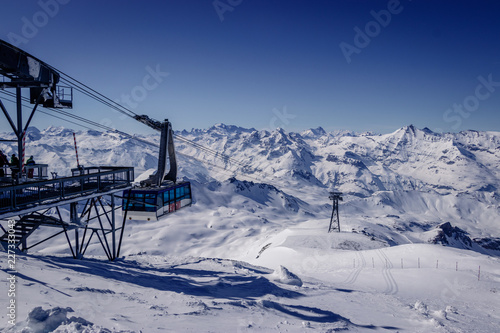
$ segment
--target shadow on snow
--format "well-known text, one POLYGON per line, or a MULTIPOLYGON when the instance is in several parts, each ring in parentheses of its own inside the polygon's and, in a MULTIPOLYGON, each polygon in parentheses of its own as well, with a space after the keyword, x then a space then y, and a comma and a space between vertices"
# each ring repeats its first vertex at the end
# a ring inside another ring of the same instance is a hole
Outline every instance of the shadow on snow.
POLYGON ((134 262, 129 263, 125 261, 113 263, 89 259, 82 261, 77 261, 73 259, 53 257, 36 257, 52 265, 64 269, 135 285, 142 287, 165 291, 169 291, 188 295, 230 299, 252 299, 267 295, 271 295, 288 298, 297 298, 303 296, 301 293, 281 288, 264 277, 252 275, 240 275, 216 270, 181 268, 172 267, 166 268, 146 267, 134 262))
POLYGON ((398 328, 389 326, 361 325, 353 323, 351 320, 333 312, 317 308, 298 305, 290 305, 282 304, 272 301, 264 300, 262 303, 263 307, 276 310, 283 313, 301 320, 313 322, 322 323, 345 322, 346 324, 361 328, 377 330, 381 328, 388 330, 398 330, 398 328))
MULTIPOLYGON (((270 273, 268 269, 249 266, 247 267, 243 263, 220 259, 202 259, 192 262, 163 268, 159 267, 148 267, 134 261, 129 262, 125 261, 111 262, 89 259, 78 261, 71 258, 66 258, 42 256, 36 258, 47 263, 50 267, 63 269, 100 277, 118 282, 131 284, 146 288, 150 288, 163 291, 168 291, 202 297, 209 297, 232 300, 245 299, 249 300, 267 295, 273 295, 279 297, 292 299, 306 296, 301 293, 281 288, 264 277, 252 275, 240 275, 236 273, 219 270, 180 268, 179 266, 205 263, 214 264, 220 264, 231 263, 235 268, 242 267, 247 268, 254 273, 270 273)), ((388 330, 398 330, 394 327, 354 324, 351 320, 333 312, 317 308, 298 305, 289 305, 267 300, 262 300, 262 307, 266 309, 272 309, 292 317, 302 320, 320 323, 330 323, 341 322, 357 327, 376 330, 382 328, 388 330)), ((46 283, 25 275, 18 275, 20 278, 47 286, 46 283)), ((341 292, 352 292, 352 290, 337 289, 341 292)))

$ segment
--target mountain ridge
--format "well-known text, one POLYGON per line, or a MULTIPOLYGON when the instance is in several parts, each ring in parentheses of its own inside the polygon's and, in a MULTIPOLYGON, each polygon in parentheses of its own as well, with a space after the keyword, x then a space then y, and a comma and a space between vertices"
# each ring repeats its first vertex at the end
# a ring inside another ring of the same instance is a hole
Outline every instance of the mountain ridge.
MULTIPOLYGON (((275 204, 287 199, 294 208, 284 214, 303 212, 328 219, 330 203, 328 192, 333 190, 343 192, 345 199, 341 207, 350 219, 351 228, 373 232, 377 228, 371 224, 364 226, 367 220, 391 226, 397 222, 389 216, 400 216, 399 224, 417 222, 421 225, 429 224, 434 227, 447 222, 467 232, 471 238, 497 239, 500 229, 496 222, 500 217, 500 197, 497 192, 500 187, 500 133, 471 131, 441 134, 409 125, 387 134, 368 135, 342 132, 328 133, 320 128, 300 133, 288 132, 283 129, 260 131, 231 125, 217 124, 207 129, 182 132, 186 139, 209 148, 201 150, 183 141, 176 142, 180 178, 194 182, 203 195, 227 197, 226 191, 233 193, 233 188, 253 188, 251 195, 243 190, 234 192, 238 197, 247 194, 247 198, 232 203, 249 201, 261 205, 266 201, 255 196, 265 195, 258 187, 269 185, 279 190, 284 199, 274 200, 275 204), (210 183, 219 183, 227 185, 212 188, 210 183), (300 199, 301 205, 293 204, 293 198, 300 199)), ((157 164, 157 148, 116 132, 76 131, 80 164, 87 166, 96 165, 122 165, 135 167, 136 176, 155 169, 157 164)), ((32 127, 27 131, 26 154, 34 155, 36 162, 48 164, 50 171, 57 170, 60 176, 77 165, 71 129, 52 127, 42 131, 32 127)), ((15 144, 2 142, 0 148, 8 154, 14 151, 15 144)), ((157 144, 160 135, 155 134, 143 138, 157 144)), ((379 232, 381 239, 388 238, 379 232)))
MULTIPOLYGON (((370 135, 347 132, 328 133, 320 127, 298 133, 277 129, 271 132, 263 130, 247 129, 233 125, 217 124, 207 129, 193 129, 189 132, 183 130, 181 135, 197 143, 249 165, 247 173, 256 177, 259 170, 272 179, 286 176, 312 180, 315 184, 337 189, 357 196, 366 196, 382 190, 411 190, 416 189, 446 193, 452 191, 459 193, 480 190, 495 190, 500 188, 500 170, 496 167, 500 162, 500 132, 465 131, 441 134, 409 125, 387 134, 370 135)), ((111 164, 129 160, 128 165, 135 166, 139 173, 156 166, 155 148, 117 133, 86 130, 76 132, 79 154, 84 164, 111 164)), ((38 155, 34 158, 41 163, 53 164, 57 168, 70 165, 74 157, 74 143, 71 137, 73 130, 60 127, 50 127, 41 131, 31 126, 27 132, 27 155, 38 155), (60 163, 49 154, 63 151, 60 163)), ((183 142, 177 142, 177 148, 181 155, 181 170, 190 168, 194 162, 184 156, 193 156, 231 170, 241 171, 218 159, 183 142)), ((1 143, 1 147, 7 153, 16 153, 14 144, 1 143)), ((145 138, 157 143, 160 135, 154 134, 145 138)), ((2 133, 8 140, 14 134, 2 133)))

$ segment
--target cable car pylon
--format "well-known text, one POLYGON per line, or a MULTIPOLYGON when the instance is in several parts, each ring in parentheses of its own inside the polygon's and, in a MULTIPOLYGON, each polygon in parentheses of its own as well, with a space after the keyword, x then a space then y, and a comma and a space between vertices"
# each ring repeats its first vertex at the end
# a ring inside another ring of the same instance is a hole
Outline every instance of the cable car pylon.
POLYGON ((331 218, 329 227, 328 231, 329 233, 336 230, 340 232, 339 208, 339 200, 343 201, 342 193, 340 192, 330 192, 329 199, 333 201, 333 205, 331 218))

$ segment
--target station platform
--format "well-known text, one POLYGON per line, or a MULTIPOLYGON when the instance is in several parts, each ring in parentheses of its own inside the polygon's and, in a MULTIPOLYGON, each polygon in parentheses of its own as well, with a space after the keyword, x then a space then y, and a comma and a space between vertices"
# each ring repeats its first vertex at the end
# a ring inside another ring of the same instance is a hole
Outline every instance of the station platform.
POLYGON ((101 166, 97 167, 89 167, 72 169, 72 176, 47 180, 29 179, 16 185, 8 182, 4 182, 0 184, 0 219, 5 219, 11 217, 29 213, 40 210, 46 207, 56 206, 66 204, 76 200, 81 200, 89 197, 108 194, 124 190, 130 188, 134 179, 134 171, 133 167, 122 167, 101 166))

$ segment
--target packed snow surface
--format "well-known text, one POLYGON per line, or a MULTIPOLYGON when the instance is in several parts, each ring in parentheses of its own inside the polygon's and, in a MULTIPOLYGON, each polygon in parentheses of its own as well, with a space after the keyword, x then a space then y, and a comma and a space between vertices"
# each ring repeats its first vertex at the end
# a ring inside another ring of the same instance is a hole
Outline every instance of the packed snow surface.
MULTIPOLYGON (((498 330, 500 297, 500 201, 499 197, 500 133, 468 131, 454 134, 442 134, 407 126, 389 134, 327 133, 320 128, 291 134, 281 129, 270 132, 218 124, 209 129, 177 132, 188 139, 228 155, 246 166, 198 150, 184 142, 176 142, 181 178, 192 182, 193 205, 154 221, 129 221, 126 226, 121 257, 113 262, 106 261, 100 242, 91 242, 84 260, 72 260, 65 236, 56 237, 25 254, 16 254, 16 324, 10 325, 7 308, 0 315, 4 332, 303 332, 370 331, 405 332, 493 332, 498 330), (330 190, 342 191, 344 200, 340 202, 341 232, 327 233, 332 207, 327 195, 330 190)), ((137 178, 149 176, 156 166, 157 148, 115 133, 77 132, 80 162, 85 165, 112 165, 135 166, 137 178)), ((29 129, 26 141, 27 153, 63 177, 76 165, 72 131, 64 128, 29 129)), ((54 233, 53 228, 40 228, 28 240, 33 244, 54 233)), ((0 257, 4 289, 8 290, 8 257, 0 257)), ((9 155, 16 148, 2 141, 0 148, 9 155)), ((0 293, 0 304, 9 304, 8 292, 0 293)), ((141 137, 157 144, 158 135, 141 137)), ((13 134, 1 133, 2 138, 9 139, 13 134)))

